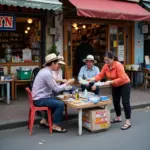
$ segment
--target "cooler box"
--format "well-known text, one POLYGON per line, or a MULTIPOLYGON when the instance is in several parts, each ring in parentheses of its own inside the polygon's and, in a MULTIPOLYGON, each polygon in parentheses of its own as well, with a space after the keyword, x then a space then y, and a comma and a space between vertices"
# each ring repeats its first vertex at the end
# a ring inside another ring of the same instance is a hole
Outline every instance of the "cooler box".
POLYGON ((17 78, 20 80, 29 80, 31 77, 31 71, 32 73, 31 69, 17 69, 17 78))
POLYGON ((105 130, 110 128, 111 127, 110 120, 110 110, 106 108, 105 109, 99 108, 95 109, 88 109, 83 111, 83 115, 82 117, 83 123, 83 127, 93 132, 96 131, 105 130))

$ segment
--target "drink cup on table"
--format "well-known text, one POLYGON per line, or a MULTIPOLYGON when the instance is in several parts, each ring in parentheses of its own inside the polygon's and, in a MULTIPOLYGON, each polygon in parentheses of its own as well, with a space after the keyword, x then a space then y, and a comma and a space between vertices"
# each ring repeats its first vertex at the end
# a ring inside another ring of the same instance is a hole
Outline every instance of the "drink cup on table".
POLYGON ((63 93, 64 99, 69 99, 70 94, 68 94, 70 93, 66 91, 64 92, 63 93))

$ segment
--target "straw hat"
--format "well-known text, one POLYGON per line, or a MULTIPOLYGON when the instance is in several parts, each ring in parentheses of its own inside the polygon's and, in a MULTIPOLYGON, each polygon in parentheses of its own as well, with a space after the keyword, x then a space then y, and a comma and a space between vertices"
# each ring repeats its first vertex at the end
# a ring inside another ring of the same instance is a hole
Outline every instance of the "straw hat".
POLYGON ((88 61, 89 60, 95 62, 93 63, 97 63, 97 61, 95 60, 93 55, 88 55, 85 60, 84 58, 83 61, 85 64, 87 60, 88 61))
POLYGON ((55 55, 57 54, 54 53, 52 53, 48 55, 45 57, 45 64, 44 62, 43 66, 47 66, 45 65, 53 61, 58 60, 60 59, 55 55))
POLYGON ((58 60, 59 59, 58 63, 62 65, 66 65, 66 63, 64 61, 64 57, 62 56, 58 56, 58 60))

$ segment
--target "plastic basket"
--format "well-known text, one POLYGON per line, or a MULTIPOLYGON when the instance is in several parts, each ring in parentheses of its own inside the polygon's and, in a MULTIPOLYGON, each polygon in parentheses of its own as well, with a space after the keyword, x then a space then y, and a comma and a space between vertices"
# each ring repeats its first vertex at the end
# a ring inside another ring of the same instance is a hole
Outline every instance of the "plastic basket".
POLYGON ((20 80, 29 80, 31 77, 31 70, 29 69, 24 70, 18 69, 17 70, 17 78, 20 80))
POLYGON ((144 68, 149 69, 150 69, 150 64, 147 64, 149 65, 145 65, 147 66, 144 68))

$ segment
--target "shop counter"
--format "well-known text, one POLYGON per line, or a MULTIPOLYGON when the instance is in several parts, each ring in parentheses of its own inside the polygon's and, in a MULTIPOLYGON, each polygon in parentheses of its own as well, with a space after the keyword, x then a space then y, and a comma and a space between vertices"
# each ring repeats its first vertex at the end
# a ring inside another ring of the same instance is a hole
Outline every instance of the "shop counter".
MULTIPOLYGON (((4 68, 4 75, 11 75, 15 76, 13 78, 17 79, 17 73, 16 69, 19 69, 20 67, 32 69, 32 70, 37 67, 41 67, 41 63, 39 62, 21 62, 23 63, 19 62, 21 63, 0 63, 0 67, 4 68)), ((11 94, 13 100, 16 99, 17 95, 16 92, 17 94, 17 86, 22 85, 27 85, 32 81, 28 80, 12 80, 12 81, 8 83, 7 81, 7 84, 7 85, 11 83, 11 94)), ((6 83, 6 82, 0 82, 1 84, 6 83)), ((9 94, 10 92, 9 93, 8 91, 8 95, 11 95, 9 94)), ((9 101, 10 100, 6 101, 9 103, 9 101)), ((8 97, 9 100, 10 99, 9 97, 8 97)))
POLYGON ((39 62, 21 62, 23 63, 20 62, 18 63, 0 63, 0 67, 3 67, 4 69, 4 74, 6 75, 10 74, 14 74, 16 77, 16 69, 20 68, 21 67, 25 68, 34 69, 36 67, 40 67, 41 65, 41 63, 39 62))

